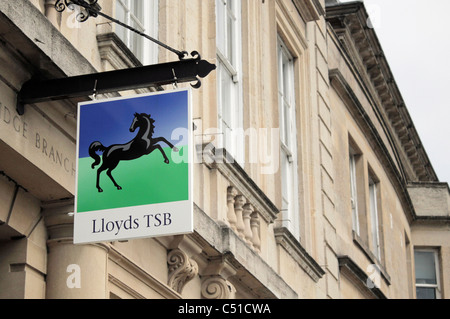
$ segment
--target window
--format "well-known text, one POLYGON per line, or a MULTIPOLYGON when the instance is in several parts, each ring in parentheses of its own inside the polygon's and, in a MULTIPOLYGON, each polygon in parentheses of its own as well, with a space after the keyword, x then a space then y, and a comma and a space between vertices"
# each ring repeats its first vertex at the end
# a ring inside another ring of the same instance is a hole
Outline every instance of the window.
POLYGON ((280 37, 278 40, 278 85, 279 111, 281 158, 282 207, 283 217, 283 224, 299 239, 299 221, 296 197, 298 187, 297 183, 297 155, 295 93, 294 59, 280 37))
POLYGON ((372 246, 372 252, 379 261, 381 258, 380 231, 380 226, 379 228, 380 223, 379 214, 378 202, 377 185, 373 177, 369 176, 369 203, 371 219, 372 246))
MULTIPOLYGON (((128 25, 157 39, 158 29, 158 13, 159 1, 157 0, 148 1, 124 0, 116 0, 116 18, 128 25)), ((157 45, 132 31, 119 25, 117 25, 115 32, 118 36, 138 59, 144 64, 153 64, 157 62, 158 49, 157 45)))
POLYGON ((416 291, 417 299, 440 299, 439 271, 438 254, 436 250, 415 250, 414 254, 415 260, 415 269, 416 287, 416 291))
POLYGON ((221 145, 239 162, 243 162, 244 150, 244 137, 239 135, 239 129, 243 129, 243 114, 241 92, 241 48, 241 0, 216 0, 216 6, 217 28, 216 32, 217 42, 217 49, 218 101, 218 106, 219 128, 222 140, 221 145))
POLYGON ((354 150, 350 147, 349 159, 350 181, 350 194, 351 194, 350 198, 352 213, 352 229, 359 237, 360 233, 359 220, 358 213, 357 186, 356 163, 356 154, 354 150))
POLYGON ((384 242, 383 229, 382 206, 382 201, 380 189, 380 181, 371 166, 366 159, 364 155, 351 136, 349 136, 349 187, 350 195, 349 202, 351 210, 351 214, 352 228, 354 240, 363 251, 373 259, 373 261, 382 265, 384 264, 384 242))

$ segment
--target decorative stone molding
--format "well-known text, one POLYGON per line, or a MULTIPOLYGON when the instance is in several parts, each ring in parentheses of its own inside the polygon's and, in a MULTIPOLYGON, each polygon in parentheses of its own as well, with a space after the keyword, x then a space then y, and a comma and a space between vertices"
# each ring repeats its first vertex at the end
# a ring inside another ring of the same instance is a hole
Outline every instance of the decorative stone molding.
POLYGON ((114 286, 118 287, 123 291, 124 291, 129 295, 138 300, 142 300, 146 299, 145 296, 144 296, 128 285, 121 280, 115 277, 114 275, 108 274, 108 279, 109 283, 114 285, 114 286))
POLYGON ((366 136, 373 149, 377 154, 377 158, 383 163, 383 166, 389 168, 389 170, 385 170, 392 176, 392 179, 399 191, 402 204, 406 212, 410 213, 407 216, 410 221, 416 219, 416 215, 414 209, 401 173, 397 168, 397 162, 391 155, 387 147, 383 142, 382 136, 379 134, 374 122, 373 122, 361 103, 359 101, 356 94, 340 69, 333 69, 329 71, 330 83, 345 103, 348 109, 366 136))
POLYGON ((241 238, 252 248, 259 253, 261 252, 261 246, 260 229, 261 225, 259 212, 255 210, 254 206, 242 195, 241 196, 234 186, 230 186, 227 190, 227 215, 228 221, 231 227, 238 235, 241 238))
POLYGON ((251 203, 254 208, 267 223, 272 224, 276 220, 279 213, 279 209, 275 205, 251 178, 239 164, 227 153, 226 149, 217 149, 209 145, 211 144, 196 144, 197 156, 203 159, 203 163, 210 169, 217 169, 222 175, 227 177, 230 182, 230 185, 238 191, 240 195, 244 196, 247 202, 251 203))
POLYGON ((254 249, 257 253, 261 253, 261 247, 265 245, 260 236, 262 227, 267 227, 267 224, 273 224, 277 218, 280 211, 258 186, 248 175, 242 167, 227 153, 226 149, 217 149, 208 144, 196 144, 197 155, 203 159, 203 163, 210 169, 217 169, 224 176, 228 179, 229 183, 226 192, 227 196, 226 201, 227 220, 230 228, 250 247, 254 249))
POLYGON ((185 285, 195 277, 198 273, 198 265, 194 260, 190 259, 188 255, 179 249, 175 249, 170 251, 168 255, 167 260, 169 268, 169 276, 168 285, 177 292, 181 294, 185 285))
POLYGON ((109 33, 103 33, 97 35, 97 39, 100 55, 102 60, 108 61, 114 69, 121 69, 142 66, 142 64, 134 55, 130 50, 123 42, 113 31, 109 33))
POLYGON ((298 241, 290 232, 287 228, 282 227, 274 229, 275 237, 277 244, 284 248, 292 257, 303 270, 317 283, 323 276, 325 272, 315 260, 307 252, 301 245, 298 241))
POLYGON ((293 2, 297 9, 300 14, 305 20, 307 22, 318 20, 319 20, 320 16, 324 15, 325 12, 322 6, 318 0, 294 0, 293 2))
POLYGON ((61 242, 68 242, 68 244, 73 244, 73 228, 74 218, 73 214, 74 208, 74 200, 72 197, 71 199, 51 201, 42 203, 42 214, 48 234, 48 244, 53 240, 61 242))
POLYGON ((203 274, 201 290, 202 297, 206 299, 229 299, 233 298, 236 291, 234 287, 227 279, 235 275, 236 275, 236 269, 226 256, 222 256, 213 259, 210 261, 203 274))
POLYGON ((372 252, 368 246, 368 244, 358 235, 357 235, 355 231, 352 231, 353 242, 364 254, 367 257, 371 264, 377 265, 378 268, 382 277, 385 281, 387 285, 391 286, 391 278, 387 272, 384 263, 381 262, 372 252))
POLYGON ((201 288, 201 293, 203 298, 208 299, 229 299, 235 291, 235 289, 233 285, 219 275, 211 276, 206 278, 203 282, 201 288))
MULTIPOLYGON (((170 288, 163 282, 153 275, 148 272, 139 265, 120 252, 116 245, 109 245, 108 257, 110 262, 118 265, 122 269, 131 274, 145 286, 159 293, 163 298, 172 299, 181 299, 181 295, 177 292, 170 288)), ((123 282, 112 274, 108 274, 108 280, 128 293, 136 298, 141 298, 139 293, 129 287, 127 288, 123 282)))
POLYGON ((370 279, 367 273, 362 269, 348 256, 339 256, 338 258, 340 273, 345 276, 354 281, 355 285, 359 286, 360 290, 364 293, 370 296, 371 294, 374 298, 383 299, 387 299, 386 295, 383 292, 380 288, 374 287, 370 289, 367 285, 368 280, 370 279))
MULTIPOLYGON (((142 66, 142 64, 135 56, 131 51, 123 42, 114 32, 110 32, 106 33, 102 33, 97 35, 97 41, 100 55, 103 65, 105 62, 109 63, 112 68, 116 70, 137 67, 142 66)), ((140 94, 148 93, 152 91, 151 89, 142 88, 135 91, 140 94)), ((104 65, 105 72, 107 70, 104 65)))
MULTIPOLYGON (((231 228, 218 222, 208 215, 194 203, 194 220, 196 220, 196 229, 195 236, 200 236, 205 243, 204 247, 214 247, 213 254, 221 254, 227 261, 229 265, 228 270, 229 276, 224 278, 239 287, 248 287, 254 298, 263 299, 297 299, 298 295, 294 289, 254 250, 249 247, 231 228)), ((216 264, 211 264, 211 256, 210 254, 208 260, 209 264, 205 267, 201 267, 200 278, 204 281, 211 276, 217 275, 219 270, 223 279, 227 274, 226 269, 221 271, 217 264, 220 265, 219 258, 217 258, 216 264), (216 266, 216 271, 212 266, 216 266)))
POLYGON ((420 139, 408 112, 400 92, 375 32, 370 23, 370 19, 363 3, 354 1, 350 3, 337 3, 327 6, 326 19, 337 38, 338 45, 350 60, 356 76, 362 83, 368 95, 369 100, 373 100, 373 103, 378 105, 374 109, 386 124, 390 123, 392 132, 397 135, 398 141, 402 147, 415 176, 409 176, 409 180, 428 181, 434 181, 438 180, 426 153, 421 144, 420 139))

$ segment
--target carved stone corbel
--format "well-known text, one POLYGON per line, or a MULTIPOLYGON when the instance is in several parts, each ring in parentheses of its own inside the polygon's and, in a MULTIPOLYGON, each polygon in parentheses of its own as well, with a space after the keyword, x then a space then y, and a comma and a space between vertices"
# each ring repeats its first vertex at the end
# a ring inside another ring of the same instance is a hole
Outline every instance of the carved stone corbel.
POLYGON ((195 277, 198 273, 198 267, 197 263, 193 260, 184 252, 180 249, 177 248, 169 252, 167 259, 168 264, 169 268, 169 276, 168 285, 177 292, 181 294, 185 285, 195 277))
POLYGON ((229 282, 219 275, 210 276, 205 279, 202 283, 201 290, 202 297, 206 299, 230 299, 235 290, 234 286, 229 282))
POLYGON ((227 279, 236 274, 236 268, 228 261, 226 257, 220 257, 211 260, 206 268, 204 273, 202 276, 202 280, 201 293, 203 298, 208 299, 233 299, 236 291, 234 287, 227 279))

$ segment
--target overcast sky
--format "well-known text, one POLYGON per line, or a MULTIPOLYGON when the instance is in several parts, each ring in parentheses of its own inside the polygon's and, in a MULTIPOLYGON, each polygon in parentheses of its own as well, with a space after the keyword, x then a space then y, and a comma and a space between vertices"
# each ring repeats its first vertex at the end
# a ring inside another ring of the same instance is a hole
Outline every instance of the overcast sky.
POLYGON ((450 0, 364 0, 364 2, 397 83, 414 124, 432 164, 440 181, 450 182, 450 30, 447 16, 450 11, 450 0))

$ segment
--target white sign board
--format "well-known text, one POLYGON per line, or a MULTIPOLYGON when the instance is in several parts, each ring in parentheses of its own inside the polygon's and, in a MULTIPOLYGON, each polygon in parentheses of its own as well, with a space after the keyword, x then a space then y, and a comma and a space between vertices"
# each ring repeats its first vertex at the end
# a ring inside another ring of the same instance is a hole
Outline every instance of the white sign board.
POLYGON ((192 95, 189 89, 130 97, 82 103, 78 106, 77 162, 74 237, 74 243, 79 244, 191 233, 193 229, 192 168, 192 125, 190 100, 192 95))

